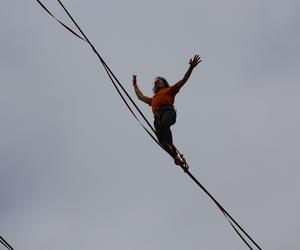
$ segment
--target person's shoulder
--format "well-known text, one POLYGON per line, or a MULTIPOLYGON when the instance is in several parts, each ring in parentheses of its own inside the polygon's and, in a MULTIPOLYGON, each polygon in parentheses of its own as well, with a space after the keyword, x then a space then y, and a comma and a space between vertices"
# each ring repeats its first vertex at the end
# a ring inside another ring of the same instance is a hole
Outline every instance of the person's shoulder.
POLYGON ((174 92, 179 92, 180 88, 177 84, 175 84, 173 85, 169 87, 168 86, 169 91, 174 92))

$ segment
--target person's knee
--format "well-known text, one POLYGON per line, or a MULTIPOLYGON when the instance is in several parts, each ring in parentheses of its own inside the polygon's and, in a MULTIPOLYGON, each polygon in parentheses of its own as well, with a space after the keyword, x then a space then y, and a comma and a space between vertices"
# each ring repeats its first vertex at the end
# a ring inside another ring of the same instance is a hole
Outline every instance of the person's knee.
POLYGON ((169 113, 165 113, 161 120, 161 127, 166 128, 170 128, 174 123, 175 125, 176 119, 176 115, 175 117, 171 111, 167 112, 169 113))

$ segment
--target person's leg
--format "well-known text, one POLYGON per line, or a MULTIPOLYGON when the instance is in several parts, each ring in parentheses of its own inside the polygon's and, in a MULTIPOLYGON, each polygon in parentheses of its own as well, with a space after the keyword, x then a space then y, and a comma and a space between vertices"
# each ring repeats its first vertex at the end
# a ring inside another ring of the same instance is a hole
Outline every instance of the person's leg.
POLYGON ((163 128, 160 120, 155 120, 154 123, 154 125, 156 133, 158 140, 161 144, 167 151, 169 154, 173 155, 174 150, 173 149, 172 144, 173 146, 172 139, 172 134, 170 130, 164 126, 167 124, 164 124, 163 128))
POLYGON ((154 126, 157 138, 160 143, 162 140, 162 135, 161 128, 160 124, 161 126, 160 120, 155 119, 154 122, 154 126))
POLYGON ((161 118, 161 126, 160 130, 163 143, 165 142, 165 146, 168 148, 168 152, 173 156, 175 164, 186 168, 186 164, 185 160, 182 155, 178 155, 177 149, 176 148, 173 143, 172 132, 170 128, 171 126, 175 124, 176 120, 176 111, 174 110, 166 110, 161 118))
POLYGON ((171 146, 173 146, 173 138, 172 133, 170 128, 176 121, 176 112, 172 110, 168 110, 163 113, 163 114, 160 121, 160 132, 162 141, 163 141, 171 146))
POLYGON ((178 165, 183 166, 186 164, 185 163, 178 154, 176 149, 173 143, 172 133, 170 128, 176 121, 176 112, 172 110, 166 110, 160 118, 160 120, 155 120, 154 123, 155 128, 158 140, 165 149, 174 159, 175 164, 178 165))
POLYGON ((171 155, 174 157, 177 155, 176 150, 176 149, 173 144, 173 140, 172 133, 170 128, 176 121, 176 112, 173 110, 167 110, 161 115, 160 120, 155 122, 155 128, 157 132, 158 139, 163 146, 169 153, 171 155))

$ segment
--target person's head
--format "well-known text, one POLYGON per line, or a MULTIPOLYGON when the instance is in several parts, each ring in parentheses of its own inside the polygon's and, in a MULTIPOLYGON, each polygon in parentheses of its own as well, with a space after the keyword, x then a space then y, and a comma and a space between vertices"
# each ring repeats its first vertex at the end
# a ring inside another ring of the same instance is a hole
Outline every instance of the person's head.
POLYGON ((155 78, 153 90, 154 94, 155 94, 160 90, 164 88, 170 87, 169 86, 169 85, 166 79, 162 77, 159 76, 155 78))

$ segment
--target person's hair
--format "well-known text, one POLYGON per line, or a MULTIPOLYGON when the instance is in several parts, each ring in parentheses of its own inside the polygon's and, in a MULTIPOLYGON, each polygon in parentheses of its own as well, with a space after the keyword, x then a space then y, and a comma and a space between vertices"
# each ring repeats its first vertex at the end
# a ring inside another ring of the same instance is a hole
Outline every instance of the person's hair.
POLYGON ((154 82, 153 93, 156 94, 158 90, 155 82, 158 80, 162 80, 165 88, 170 86, 166 79, 160 76, 159 76, 155 78, 154 82))

